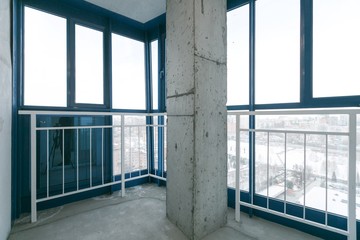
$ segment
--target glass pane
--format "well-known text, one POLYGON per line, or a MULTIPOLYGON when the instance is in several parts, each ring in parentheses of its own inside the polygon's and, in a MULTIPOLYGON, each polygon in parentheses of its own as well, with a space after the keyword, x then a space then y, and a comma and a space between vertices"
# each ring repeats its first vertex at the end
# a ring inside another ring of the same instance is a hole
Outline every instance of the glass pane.
POLYGON ((313 3, 313 61, 313 93, 314 97, 344 96, 353 95, 360 95, 360 43, 360 0, 314 0, 313 3))
POLYGON ((157 108, 158 110, 158 40, 151 42, 151 57, 152 77, 152 109, 156 110, 157 108))
POLYGON ((59 106, 66 107, 67 103, 67 58, 66 41, 66 19, 25 7, 24 12, 25 16, 24 23, 24 104, 38 106, 59 106))
POLYGON ((227 105, 245 105, 249 104, 249 9, 248 5, 243 6, 227 13, 227 71, 227 105))
POLYGON ((117 126, 113 128, 113 133, 112 131, 113 137, 113 175, 117 175, 121 174, 121 116, 114 116, 112 117, 113 121, 113 126, 117 126))
POLYGON ((328 211, 345 216, 349 215, 348 214, 348 173, 349 149, 348 145, 349 141, 347 136, 328 136, 328 176, 327 174, 328 181, 328 211))
POLYGON ((258 194, 266 196, 268 195, 268 190, 267 186, 268 180, 268 171, 267 167, 268 161, 268 140, 267 133, 257 132, 259 133, 255 133, 255 160, 256 158, 255 165, 255 192, 258 194))
POLYGON ((75 97, 75 102, 77 103, 104 104, 104 95, 103 87, 104 83, 103 78, 103 33, 99 31, 81 26, 77 25, 75 26, 76 38, 76 49, 75 53, 76 63, 76 75, 75 86, 76 90, 75 97))
POLYGON ((239 172, 240 178, 240 190, 247 191, 249 191, 249 142, 249 132, 247 131, 240 131, 240 168, 239 172))
MULTIPOLYGON (((306 137, 306 187, 305 200, 306 206, 312 208, 316 209, 325 210, 326 202, 326 136, 313 134, 308 134, 306 137)), ((299 203, 303 204, 305 199, 299 198, 299 203)))
POLYGON ((146 122, 146 118, 138 116, 125 116, 125 130, 124 134, 125 140, 124 144, 125 152, 125 170, 127 173, 137 171, 143 169, 147 169, 148 164, 147 155, 147 147, 146 122))
POLYGON ((144 43, 115 34, 112 34, 112 100, 113 108, 122 109, 145 109, 145 70, 144 47, 144 43))
MULTIPOLYGON (((287 134, 286 143, 286 201, 299 204, 304 197, 304 158, 305 154, 304 145, 304 134, 287 134)), ((310 174, 309 167, 306 172, 309 177, 310 174)), ((308 180, 305 181, 308 183, 308 180)))
POLYGON ((258 0, 256 3, 256 63, 255 84, 256 98, 255 100, 257 104, 294 102, 299 102, 300 98, 300 0, 258 0))
POLYGON ((240 148, 240 153, 239 172, 240 178, 239 180, 240 190, 247 191, 249 190, 249 135, 248 126, 247 122, 248 116, 240 116, 240 125, 241 131, 239 131, 240 137, 240 143, 236 142, 236 115, 228 115, 227 122, 227 132, 228 146, 227 144, 228 149, 227 154, 228 152, 228 187, 235 188, 236 186, 236 148, 238 143, 240 148))
POLYGON ((235 188, 236 186, 236 180, 235 182, 236 174, 236 116, 234 115, 228 115, 227 120, 227 143, 228 151, 227 149, 228 159, 228 173, 227 177, 228 179, 227 184, 228 182, 228 187, 235 188))

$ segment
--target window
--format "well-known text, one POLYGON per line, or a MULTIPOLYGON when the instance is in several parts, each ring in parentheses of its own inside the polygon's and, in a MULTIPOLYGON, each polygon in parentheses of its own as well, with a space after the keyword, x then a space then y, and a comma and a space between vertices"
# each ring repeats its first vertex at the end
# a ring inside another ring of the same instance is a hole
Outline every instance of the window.
POLYGON ((352 95, 360 95, 360 71, 359 67, 360 63, 360 5, 360 1, 356 0, 314 0, 313 5, 313 96, 316 97, 347 96, 352 95))
POLYGON ((25 15, 24 19, 24 105, 41 106, 50 106, 63 107, 67 105, 67 87, 66 36, 66 19, 26 7, 24 10, 25 15))
POLYGON ((122 109, 145 109, 145 70, 144 47, 144 43, 115 34, 112 34, 112 102, 113 108, 122 109))
POLYGON ((249 7, 247 5, 227 13, 227 61, 227 99, 227 105, 247 105, 249 102, 249 7))
POLYGON ((158 76, 158 40, 154 40, 156 41, 151 42, 151 57, 152 77, 152 109, 156 110, 157 108, 158 110, 158 89, 159 85, 158 76))
POLYGON ((75 78, 76 76, 75 85, 75 103, 104 104, 104 92, 103 85, 104 87, 103 72, 103 33, 99 31, 78 25, 75 25, 75 33, 76 37, 75 52, 76 71, 75 78))
POLYGON ((256 3, 256 26, 255 77, 255 104, 278 103, 299 102, 300 98, 300 0, 258 0, 256 3))

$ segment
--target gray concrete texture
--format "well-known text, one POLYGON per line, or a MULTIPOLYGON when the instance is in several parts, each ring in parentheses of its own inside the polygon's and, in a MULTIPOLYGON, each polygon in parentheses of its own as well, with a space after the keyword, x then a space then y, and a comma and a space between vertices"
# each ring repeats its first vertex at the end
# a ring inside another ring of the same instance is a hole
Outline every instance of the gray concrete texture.
MULTIPOLYGON (((82 239, 110 240, 114 239, 139 240, 184 240, 189 239, 179 229, 166 218, 165 201, 165 188, 152 184, 146 184, 136 187, 127 189, 126 197, 122 198, 120 192, 116 192, 110 195, 106 195, 42 211, 38 213, 38 222, 31 224, 29 215, 23 215, 16 223, 8 240, 46 240, 51 239, 55 240, 82 239)), ((216 231, 211 233, 203 238, 205 240, 216 240, 220 239, 225 240, 252 240, 256 239, 263 240, 312 240, 317 238, 289 228, 260 219, 255 217, 251 218, 244 214, 241 215, 241 223, 234 222, 234 209, 227 209, 228 213, 228 223, 223 227, 216 231)))
POLYGON ((0 0, 0 160, 1 164, 0 169, 0 239, 6 239, 10 231, 11 219, 11 138, 12 90, 12 73, 11 50, 11 24, 10 17, 11 15, 10 0, 0 0))
POLYGON ((199 239, 221 227, 226 223, 227 201, 227 173, 226 103, 226 0, 209 0, 205 1, 195 0, 182 1, 178 0, 167 0, 167 33, 166 50, 167 106, 168 119, 167 132, 167 156, 168 162, 167 187, 167 217, 191 239, 199 239))

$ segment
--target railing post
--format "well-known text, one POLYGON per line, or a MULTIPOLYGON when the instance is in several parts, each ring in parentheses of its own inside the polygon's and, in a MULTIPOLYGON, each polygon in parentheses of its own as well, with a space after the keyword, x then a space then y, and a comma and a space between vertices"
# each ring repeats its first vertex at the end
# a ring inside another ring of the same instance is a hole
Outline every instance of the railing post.
POLYGON ((37 221, 37 208, 36 197, 37 193, 36 184, 37 173, 36 168, 36 114, 32 113, 30 116, 30 130, 31 138, 30 142, 31 146, 31 193, 31 222, 33 223, 37 221))
POLYGON ((348 183, 349 181, 348 188, 348 230, 349 234, 348 239, 351 240, 356 240, 356 183, 356 136, 357 132, 356 119, 356 114, 352 112, 349 116, 349 153, 348 176, 348 183))
POLYGON ((239 185, 240 179, 240 134, 240 115, 237 114, 236 117, 236 178, 235 176, 236 180, 235 187, 236 187, 235 192, 235 219, 238 223, 240 220, 240 183, 239 185))
POLYGON ((125 158, 125 118, 123 114, 121 116, 121 196, 124 197, 125 195, 125 158))

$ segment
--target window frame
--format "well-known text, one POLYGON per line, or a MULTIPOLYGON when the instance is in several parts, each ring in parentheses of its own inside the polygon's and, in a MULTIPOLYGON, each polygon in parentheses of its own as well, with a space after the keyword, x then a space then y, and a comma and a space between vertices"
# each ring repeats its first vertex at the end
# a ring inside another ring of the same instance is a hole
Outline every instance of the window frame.
POLYGON ((107 27, 96 24, 92 24, 78 19, 71 19, 68 26, 68 30, 70 37, 70 45, 68 49, 68 55, 70 55, 69 62, 70 60, 70 75, 68 77, 70 89, 68 89, 68 106, 78 108, 100 108, 104 109, 109 106, 108 102, 109 102, 107 97, 109 88, 107 87, 109 84, 109 80, 108 75, 106 69, 106 54, 107 56, 106 50, 108 47, 107 45, 108 43, 106 31, 107 31, 107 27), (98 31, 102 32, 103 38, 103 72, 103 104, 87 103, 76 103, 76 48, 75 50, 76 42, 76 25, 98 31))
MULTIPOLYGON (((299 71, 300 78, 300 102, 298 102, 255 104, 255 85, 256 77, 254 74, 250 74, 249 81, 249 96, 250 100, 248 105, 228 105, 227 110, 248 110, 252 111, 259 110, 307 108, 323 108, 346 107, 360 107, 360 95, 348 96, 313 97, 313 26, 313 0, 300 0, 300 73, 299 71)), ((256 37, 254 32, 256 27, 255 23, 256 5, 255 0, 234 0, 228 2, 228 11, 230 11, 248 4, 252 5, 254 3, 252 8, 248 11, 253 12, 253 16, 249 16, 250 20, 249 55, 250 66, 249 71, 255 70, 255 62, 253 62, 256 49, 252 42, 256 37)))
MULTIPOLYGON (((151 94, 149 87, 151 80, 151 75, 149 71, 148 65, 149 65, 151 61, 150 57, 148 53, 149 44, 146 42, 141 41, 137 39, 131 38, 117 31, 112 30, 110 33, 111 43, 112 41, 112 34, 118 35, 122 37, 127 38, 134 41, 143 42, 144 46, 144 68, 145 72, 144 76, 145 86, 144 90, 145 98, 145 102, 144 109, 131 109, 131 110, 126 108, 124 109, 119 108, 115 108, 114 109, 113 104, 111 104, 111 109, 114 111, 119 111, 124 112, 128 111, 145 112, 150 110, 151 108, 149 107, 150 103, 149 101, 151 94)), ((110 61, 111 67, 111 71, 110 73, 112 77, 112 52, 110 54, 111 58, 110 61)), ((112 103, 112 87, 109 92, 109 95, 111 95, 111 100, 110 98, 111 103, 112 103)), ((111 85, 113 85, 113 82, 111 82, 111 85)), ((111 50, 112 51, 112 47, 111 50)))
MULTIPOLYGON (((147 112, 165 112, 165 86, 159 86, 159 91, 162 98, 159 98, 159 110, 152 110, 149 96, 151 95, 149 65, 150 57, 148 46, 151 41, 158 39, 165 34, 165 29, 162 22, 165 21, 165 16, 160 16, 146 24, 142 24, 131 19, 127 19, 117 14, 107 11, 103 11, 89 3, 81 3, 65 0, 54 4, 50 1, 32 0, 14 0, 14 26, 17 26, 13 36, 17 39, 14 44, 15 51, 13 56, 16 56, 14 70, 14 97, 18 110, 34 110, 91 111, 134 112, 146 113, 147 112), (66 107, 54 106, 33 106, 24 104, 24 60, 23 56, 24 38, 24 7, 35 9, 56 16, 66 19, 67 23, 67 92, 67 103, 66 107), (145 62, 145 101, 146 99, 145 109, 112 109, 112 58, 111 33, 115 33, 134 40, 142 42, 145 44, 144 58, 145 62), (104 54, 103 65, 103 88, 104 104, 78 103, 75 102, 75 24, 79 25, 103 32, 103 50, 104 54)), ((161 41, 159 49, 159 56, 164 55, 165 43, 161 41)), ((161 69, 164 69, 165 61, 161 63, 161 69)))
MULTIPOLYGON (((245 110, 249 111, 264 110, 272 110, 316 108, 360 107, 360 95, 350 96, 345 96, 313 97, 313 0, 300 0, 300 73, 300 101, 296 103, 289 102, 285 103, 255 104, 255 83, 256 79, 255 72, 255 37, 255 28, 256 0, 228 0, 228 12, 239 7, 249 4, 249 29, 250 33, 249 38, 249 105, 231 105, 227 106, 227 111, 245 110)), ((246 202, 253 197, 254 204, 260 206, 265 206, 266 197, 260 195, 255 193, 255 167, 253 163, 256 161, 255 156, 255 136, 249 135, 249 145, 253 145, 249 151, 249 191, 240 190, 240 199, 246 202)), ((317 229, 317 233, 314 234, 314 230, 304 225, 296 228, 314 235, 322 236, 334 236, 334 233, 326 230, 317 229)), ((343 230, 346 226, 346 219, 334 213, 327 216, 334 221, 333 226, 343 230)), ((306 217, 312 221, 321 221, 317 218, 323 215, 322 210, 306 207, 306 217)), ((288 220, 279 218, 269 213, 258 211, 259 216, 263 216, 281 224, 293 226, 288 220)), ((302 207, 296 204, 287 202, 286 204, 289 215, 296 216, 296 212, 302 212, 302 207)), ((278 211, 282 211, 284 205, 284 201, 273 199, 269 199, 270 203, 273 207, 272 210, 278 211)), ((230 205, 235 204, 235 193, 234 189, 228 187, 229 199, 230 205)), ((255 129, 255 116, 249 116, 249 129, 255 129)), ((253 210, 249 210, 249 214, 253 214, 253 210)))

